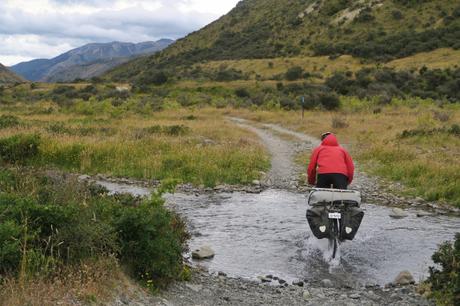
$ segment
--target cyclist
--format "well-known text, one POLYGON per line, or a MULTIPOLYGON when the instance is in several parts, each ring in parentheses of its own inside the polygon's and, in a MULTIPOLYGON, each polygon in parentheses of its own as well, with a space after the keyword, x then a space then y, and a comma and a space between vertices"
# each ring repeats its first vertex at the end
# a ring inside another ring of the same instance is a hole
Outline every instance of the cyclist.
POLYGON ((354 166, 353 161, 349 153, 344 148, 340 146, 335 135, 330 132, 328 132, 321 135, 321 145, 314 149, 310 161, 308 168, 308 180, 309 184, 314 185, 319 188, 347 189, 348 185, 353 181, 354 171, 354 166))

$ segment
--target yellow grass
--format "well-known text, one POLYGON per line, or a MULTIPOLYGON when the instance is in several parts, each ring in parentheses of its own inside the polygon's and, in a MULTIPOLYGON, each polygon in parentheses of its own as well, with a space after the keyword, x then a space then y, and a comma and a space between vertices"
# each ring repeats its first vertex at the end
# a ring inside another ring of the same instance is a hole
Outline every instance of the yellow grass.
MULTIPOLYGON (((375 67, 377 64, 369 64, 363 63, 358 59, 348 55, 344 55, 332 60, 328 56, 312 57, 307 56, 301 57, 262 59, 252 59, 234 60, 212 61, 195 65, 205 70, 216 70, 221 67, 232 68, 250 74, 251 79, 255 79, 256 75, 260 75, 263 79, 268 79, 280 74, 284 74, 290 67, 299 66, 311 73, 318 73, 324 77, 328 77, 336 72, 345 71, 350 71, 355 72, 366 67, 375 67)), ((443 48, 432 51, 420 53, 408 57, 394 60, 380 66, 393 68, 400 70, 418 69, 424 66, 433 69, 437 68, 441 69, 450 68, 460 65, 460 50, 454 50, 450 48, 443 48)))
MULTIPOLYGON (((417 130, 428 131, 439 128, 450 128, 453 124, 460 124, 460 108, 452 106, 441 109, 433 105, 420 105, 416 107, 395 105, 381 108, 381 113, 374 113, 372 108, 352 111, 350 107, 345 106, 345 110, 337 113, 325 112, 320 111, 306 112, 305 119, 301 119, 300 112, 230 110, 231 115, 244 117, 253 120, 280 124, 291 129, 319 137, 324 131, 331 131, 337 134, 340 142, 348 147, 357 161, 361 169, 381 176, 388 179, 403 182, 406 186, 409 194, 422 196, 430 200, 443 200, 460 206, 460 137, 445 133, 436 133, 432 135, 401 138, 401 133, 405 130, 417 130), (332 122, 335 117, 347 123, 348 127, 337 129, 332 128, 332 122), (436 112, 442 112, 450 116, 447 122, 442 122, 436 117, 436 112)), ((350 106, 354 101, 344 101, 350 106)))
POLYGON ((441 69, 454 68, 460 66, 460 50, 455 50, 448 48, 442 48, 429 52, 425 52, 421 53, 405 58, 394 60, 388 63, 386 66, 400 70, 414 69, 418 69, 424 66, 431 69, 441 69))
POLYGON ((186 182, 211 186, 222 183, 236 184, 249 182, 260 177, 260 171, 266 170, 269 165, 268 155, 255 135, 234 125, 220 114, 210 109, 203 109, 199 111, 181 110, 172 110, 156 113, 150 117, 127 113, 122 118, 113 118, 106 113, 95 116, 85 116, 72 113, 34 114, 8 112, 19 116, 23 122, 23 126, 0 130, 0 137, 4 138, 20 133, 37 133, 43 136, 40 148, 40 156, 32 163, 44 167, 57 167, 67 171, 92 174, 101 173, 116 176, 146 179, 164 179, 171 178, 186 182), (167 127, 174 126, 184 126, 186 133, 179 135, 172 135, 162 132, 150 132, 145 129, 153 126, 167 127), (64 125, 63 130, 53 131, 49 128, 57 123, 64 125), (186 118, 191 115, 195 116, 192 121, 186 118))

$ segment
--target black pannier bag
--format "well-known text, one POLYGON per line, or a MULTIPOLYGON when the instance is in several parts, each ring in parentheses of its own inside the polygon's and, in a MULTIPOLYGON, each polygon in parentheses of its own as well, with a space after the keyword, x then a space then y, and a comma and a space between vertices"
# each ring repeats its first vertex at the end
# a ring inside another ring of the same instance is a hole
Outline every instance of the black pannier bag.
POLYGON ((342 214, 342 218, 340 222, 341 228, 341 237, 338 238, 341 240, 353 240, 361 224, 364 214, 363 210, 357 207, 349 207, 344 210, 342 214))
POLYGON ((330 225, 331 224, 328 218, 328 213, 325 206, 317 206, 310 209, 308 209, 306 215, 309 225, 315 237, 319 239, 329 239, 331 234, 330 225), (325 227, 323 231, 319 230, 323 226, 325 227))
POLYGON ((340 232, 341 234, 339 238, 341 240, 353 240, 361 224, 364 214, 363 210, 359 208, 361 201, 361 196, 358 191, 348 190, 320 189, 313 189, 308 198, 308 204, 313 207, 307 210, 306 218, 315 237, 319 239, 331 239, 331 227, 333 223, 329 217, 328 208, 333 202, 335 207, 342 207, 341 212, 342 216, 339 223, 341 228, 340 232))

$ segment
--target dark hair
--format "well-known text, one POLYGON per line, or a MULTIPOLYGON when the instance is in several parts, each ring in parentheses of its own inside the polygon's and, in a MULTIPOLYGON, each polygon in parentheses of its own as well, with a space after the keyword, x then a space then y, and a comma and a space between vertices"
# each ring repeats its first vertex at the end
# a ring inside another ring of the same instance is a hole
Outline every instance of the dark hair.
POLYGON ((321 141, 322 141, 328 136, 332 134, 331 132, 325 132, 327 133, 323 133, 321 136, 321 141))

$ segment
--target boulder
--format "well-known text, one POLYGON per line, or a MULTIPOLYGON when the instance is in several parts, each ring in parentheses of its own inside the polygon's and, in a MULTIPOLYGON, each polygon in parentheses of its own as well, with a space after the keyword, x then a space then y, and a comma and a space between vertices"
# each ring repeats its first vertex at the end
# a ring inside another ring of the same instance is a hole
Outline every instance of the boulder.
POLYGON ((308 300, 311 299, 312 295, 311 294, 308 290, 304 290, 306 291, 303 291, 303 298, 304 300, 308 300))
POLYGON ((199 260, 212 258, 215 256, 215 252, 208 246, 204 246, 200 248, 193 251, 192 254, 192 258, 195 259, 199 259, 199 260))
POLYGON ((389 216, 396 219, 399 219, 407 217, 408 215, 403 209, 399 208, 393 208, 389 216))
POLYGON ((327 287, 329 288, 333 287, 333 284, 331 280, 327 279, 323 279, 321 282, 321 284, 323 287, 327 287))
POLYGON ((400 285, 405 286, 403 285, 415 284, 415 281, 412 275, 409 271, 402 271, 395 279, 393 283, 396 285, 400 285))

